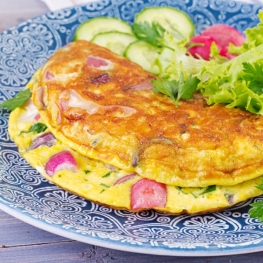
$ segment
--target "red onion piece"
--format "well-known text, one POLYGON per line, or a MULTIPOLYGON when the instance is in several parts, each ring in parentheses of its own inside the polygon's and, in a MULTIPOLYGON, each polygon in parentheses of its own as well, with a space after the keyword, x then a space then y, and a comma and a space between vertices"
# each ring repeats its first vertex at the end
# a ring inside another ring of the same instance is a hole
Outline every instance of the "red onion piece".
POLYGON ((115 171, 119 169, 117 167, 110 164, 107 164, 106 162, 105 167, 112 171, 115 171))
POLYGON ((151 79, 148 79, 140 83, 133 86, 125 87, 124 90, 128 90, 128 89, 140 91, 145 90, 145 91, 153 89, 154 87, 153 82, 152 84, 151 79))
POLYGON ((46 108, 46 106, 44 100, 44 88, 40 86, 37 88, 36 94, 36 98, 37 96, 38 103, 40 107, 40 109, 42 109, 46 108))
POLYGON ((155 181, 144 178, 138 181, 132 186, 131 193, 131 208, 134 210, 146 209, 150 209, 156 207, 165 207, 167 199, 167 192, 166 185, 155 181))
POLYGON ((34 116, 34 120, 38 121, 41 117, 39 113, 34 116))
POLYGON ((48 71, 46 71, 45 75, 45 79, 48 80, 54 79, 55 75, 54 77, 54 74, 53 74, 48 71))
POLYGON ((101 70, 111 70, 113 67, 113 63, 109 60, 103 58, 91 56, 89 56, 86 62, 87 66, 93 67, 98 69, 101 70))
POLYGON ((37 120, 36 117, 38 115, 38 111, 34 104, 33 105, 32 99, 29 99, 26 103, 24 108, 25 110, 26 111, 22 113, 18 119, 18 122, 35 122, 37 120))
POLYGON ((54 145, 55 145, 56 141, 56 139, 51 132, 46 132, 48 133, 45 133, 38 137, 34 140, 29 148, 29 150, 32 150, 37 148, 41 146, 46 146, 50 147, 54 145))
POLYGON ((125 176, 118 179, 114 184, 115 185, 123 183, 133 178, 137 175, 136 173, 133 173, 129 174, 125 176))
POLYGON ((110 81, 110 78, 106 72, 105 74, 103 74, 93 79, 91 82, 93 84, 99 85, 100 84, 104 84, 110 81))
POLYGON ((64 170, 68 170, 73 172, 77 172, 78 170, 76 161, 73 156, 69 151, 65 150, 54 155, 49 159, 45 166, 45 170, 48 175, 51 176, 52 176, 59 171, 64 170))
POLYGON ((59 98, 60 100, 60 106, 62 110, 63 111, 69 108, 69 107, 73 108, 77 108, 85 110, 90 114, 96 114, 98 110, 116 110, 116 116, 119 117, 126 117, 136 113, 136 109, 126 106, 117 105, 103 106, 96 103, 90 100, 87 100, 83 98, 74 90, 70 90, 66 93, 62 92, 59 98), (121 113, 117 112, 120 109, 122 111, 121 113))

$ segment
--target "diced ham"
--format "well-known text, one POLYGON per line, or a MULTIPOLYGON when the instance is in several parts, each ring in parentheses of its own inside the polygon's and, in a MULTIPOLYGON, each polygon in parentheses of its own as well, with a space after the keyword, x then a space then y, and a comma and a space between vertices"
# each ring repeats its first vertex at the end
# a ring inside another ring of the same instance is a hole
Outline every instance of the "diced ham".
POLYGON ((131 193, 131 209, 135 210, 146 209, 150 209, 156 207, 165 207, 167 199, 167 190, 165 185, 161 183, 156 182, 156 181, 144 178, 138 181, 132 186, 131 193))
POLYGON ((77 172, 78 170, 76 161, 74 158, 74 157, 69 151, 65 150, 54 155, 49 159, 45 166, 45 170, 48 175, 51 176, 52 176, 59 171, 64 170, 69 170, 73 172, 77 172))

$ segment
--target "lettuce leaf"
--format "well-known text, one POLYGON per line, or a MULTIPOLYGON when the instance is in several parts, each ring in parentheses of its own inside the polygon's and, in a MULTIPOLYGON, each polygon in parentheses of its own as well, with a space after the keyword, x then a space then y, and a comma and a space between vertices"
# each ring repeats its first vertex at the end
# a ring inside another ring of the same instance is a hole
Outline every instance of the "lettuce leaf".
POLYGON ((232 44, 230 44, 229 48, 229 52, 233 54, 241 54, 262 44, 263 42, 263 10, 259 10, 258 15, 260 21, 259 22, 255 27, 251 28, 247 28, 245 31, 246 40, 243 44, 242 46, 235 46, 232 44))
POLYGON ((195 59, 194 57, 187 55, 187 50, 186 45, 189 41, 187 38, 179 42, 171 35, 167 32, 164 33, 163 44, 165 47, 161 49, 154 63, 154 66, 158 67, 159 71, 158 77, 159 76, 168 80, 179 80, 182 73, 186 77, 192 75, 194 76, 198 74, 203 66, 211 63, 218 64, 214 62, 209 62, 202 59, 195 59))
POLYGON ((210 67, 203 67, 199 76, 200 82, 197 89, 207 98, 207 102, 209 105, 213 104, 222 103, 231 108, 238 107, 249 111, 256 114, 263 114, 263 88, 263 78, 259 75, 263 70, 263 44, 262 44, 222 64, 210 67))

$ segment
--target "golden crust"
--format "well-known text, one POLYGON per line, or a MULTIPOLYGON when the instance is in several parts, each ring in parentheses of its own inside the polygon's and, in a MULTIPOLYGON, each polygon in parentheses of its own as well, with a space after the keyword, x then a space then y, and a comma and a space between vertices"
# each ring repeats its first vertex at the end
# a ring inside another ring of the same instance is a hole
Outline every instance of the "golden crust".
POLYGON ((56 52, 49 60, 41 71, 37 82, 32 90, 34 104, 38 107, 40 114, 55 136, 83 155, 103 161, 129 171, 135 171, 140 175, 166 184, 187 187, 201 187, 215 184, 220 185, 234 185, 257 177, 263 174, 263 118, 239 109, 227 108, 222 105, 207 106, 204 99, 197 95, 191 100, 181 101, 177 109, 170 99, 151 90, 139 90, 133 87, 139 84, 148 82, 154 77, 135 64, 110 52, 106 49, 85 41, 77 41, 56 52), (92 105, 92 110, 76 106, 63 107, 61 100, 69 104, 72 94, 74 90, 86 103, 92 105), (87 60, 89 56, 106 59, 113 67, 103 70, 87 65, 87 60), (106 83, 97 83, 93 81, 105 74, 109 77, 106 83), (48 74, 53 78, 47 78, 48 74))

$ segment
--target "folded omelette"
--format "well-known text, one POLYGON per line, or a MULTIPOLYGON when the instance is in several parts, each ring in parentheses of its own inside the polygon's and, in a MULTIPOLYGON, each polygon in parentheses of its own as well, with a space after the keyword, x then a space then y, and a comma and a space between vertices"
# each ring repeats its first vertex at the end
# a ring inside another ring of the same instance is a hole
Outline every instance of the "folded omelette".
POLYGON ((202 95, 195 95, 193 99, 180 101, 177 108, 168 97, 153 91, 151 81, 155 76, 145 71, 139 66, 103 48, 86 41, 76 41, 58 50, 34 76, 29 86, 33 96, 27 104, 11 113, 9 125, 10 136, 16 143, 22 156, 46 178, 65 189, 89 200, 119 209, 126 209, 130 211, 138 211, 152 208, 157 210, 176 214, 183 213, 196 213, 220 210, 263 193, 254 186, 260 182, 263 171, 263 117, 239 109, 227 108, 222 105, 207 106, 202 95), (42 125, 47 128, 36 133, 33 127, 42 125))

